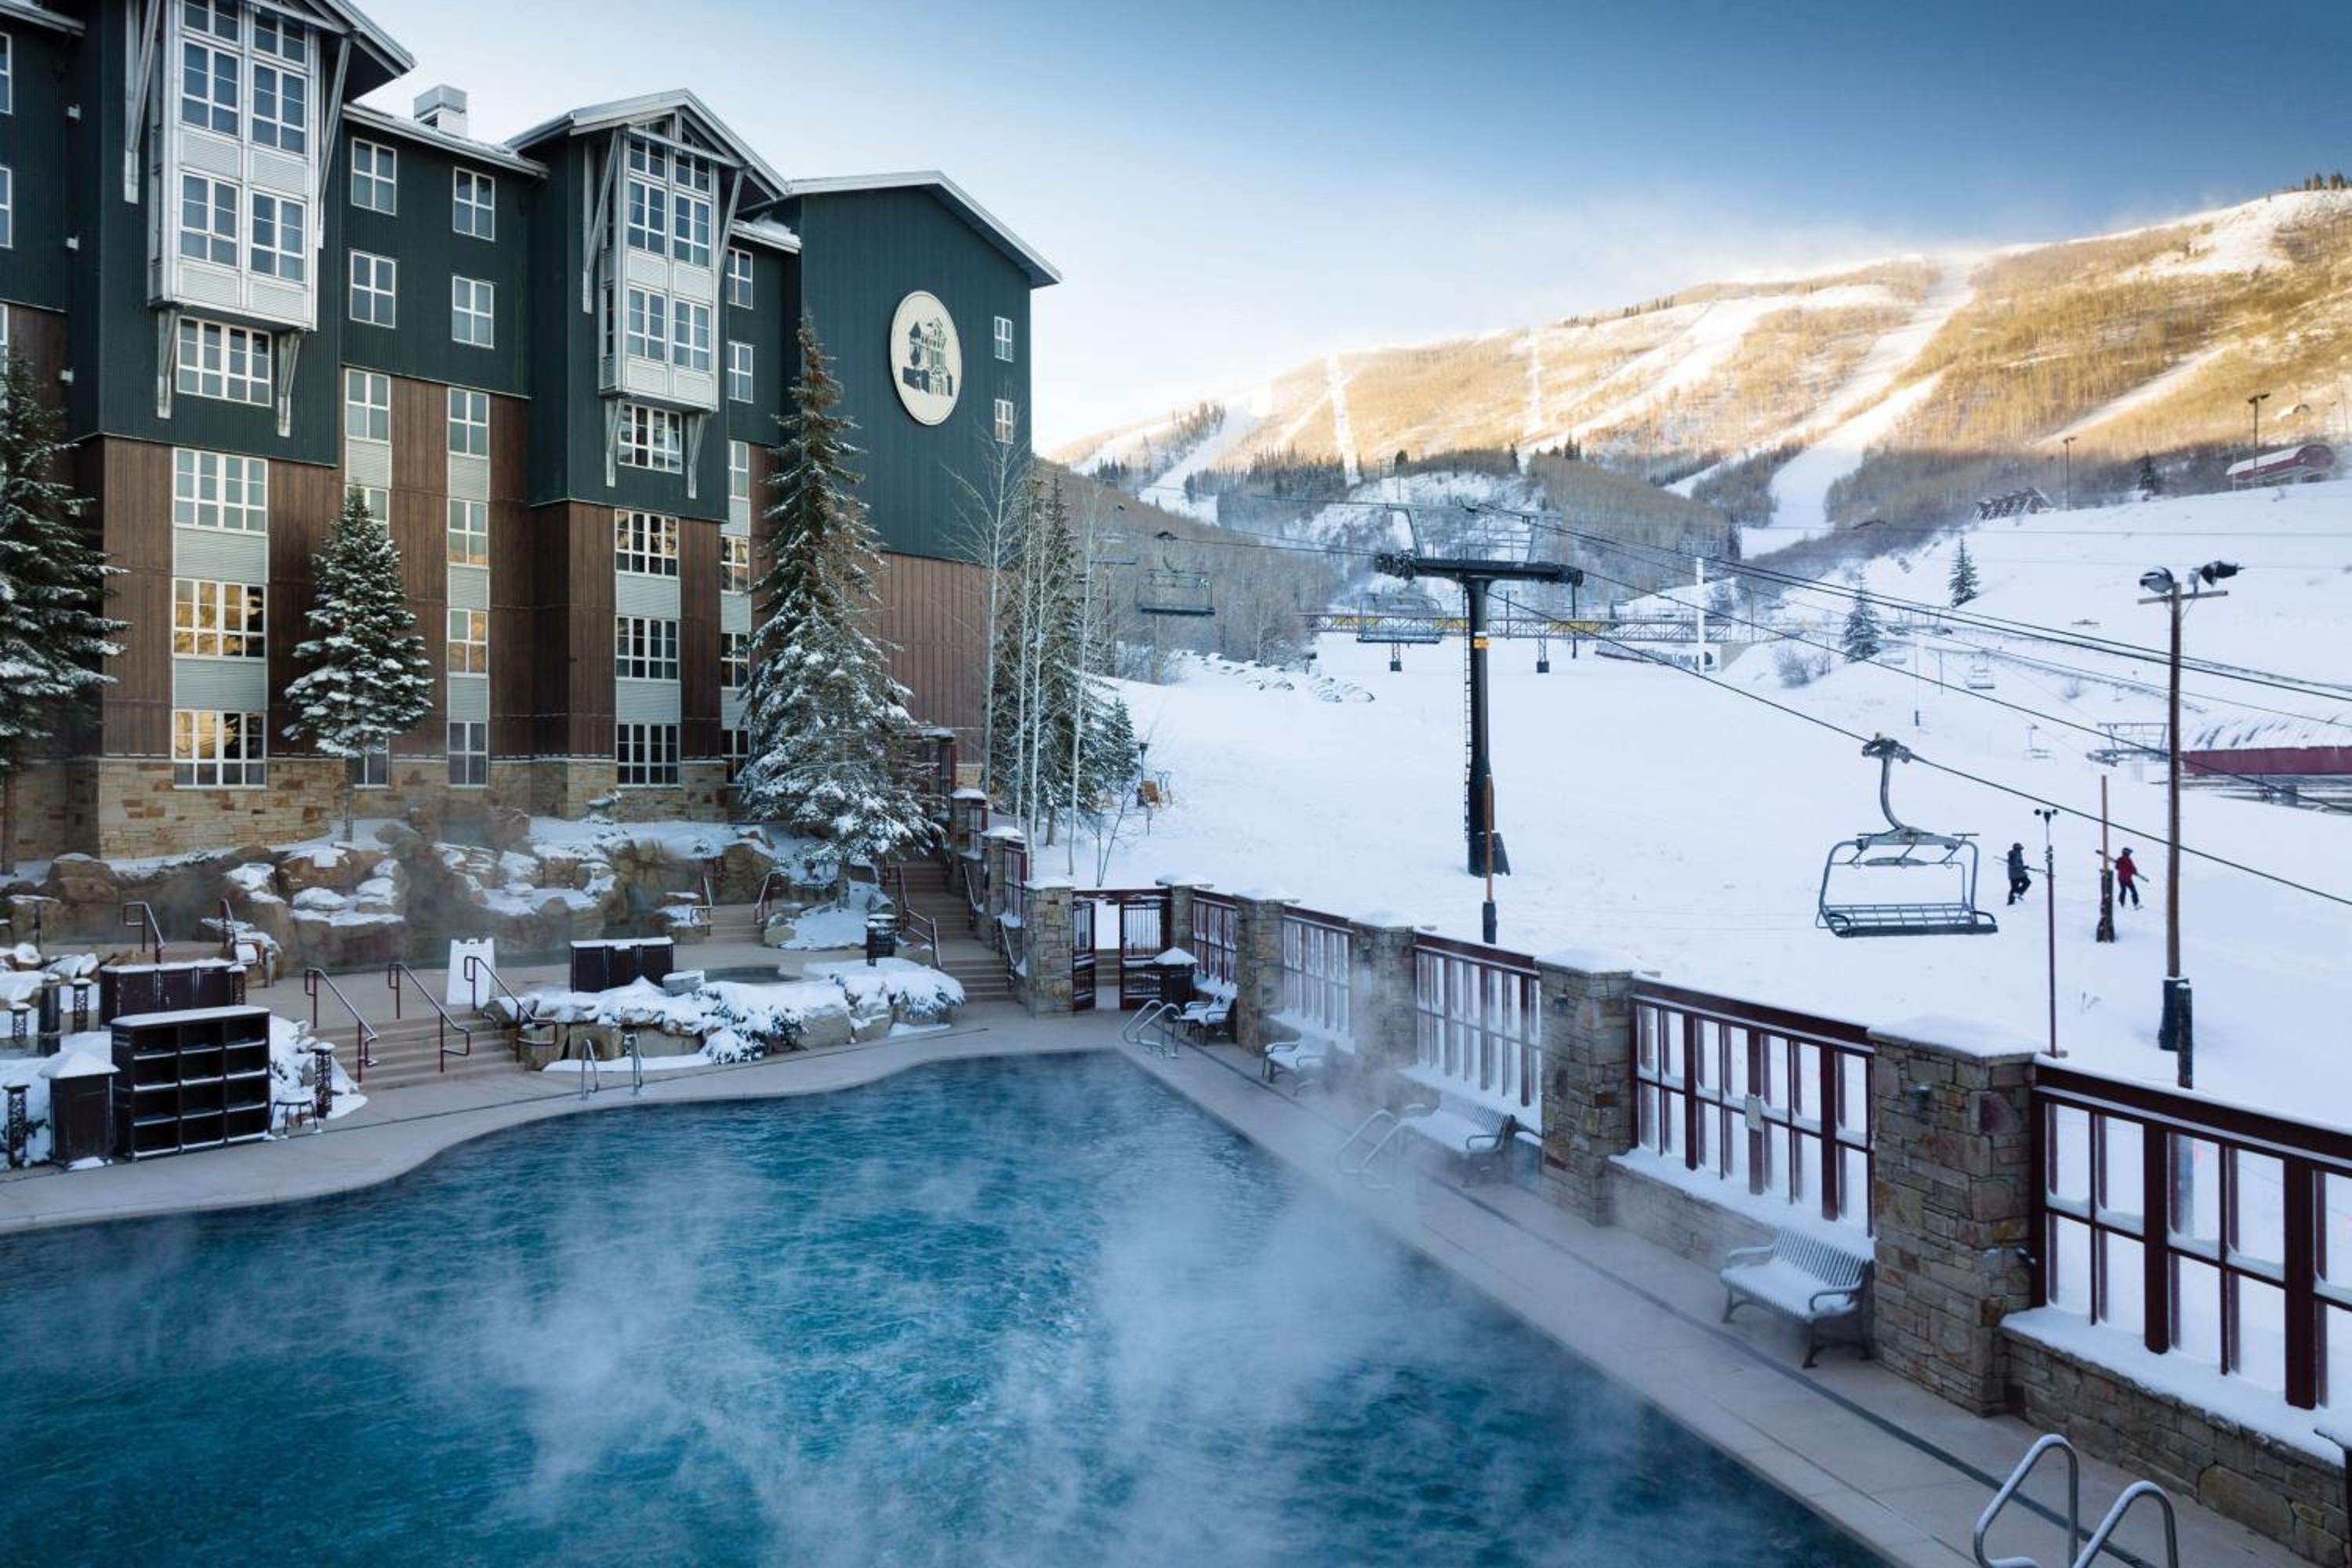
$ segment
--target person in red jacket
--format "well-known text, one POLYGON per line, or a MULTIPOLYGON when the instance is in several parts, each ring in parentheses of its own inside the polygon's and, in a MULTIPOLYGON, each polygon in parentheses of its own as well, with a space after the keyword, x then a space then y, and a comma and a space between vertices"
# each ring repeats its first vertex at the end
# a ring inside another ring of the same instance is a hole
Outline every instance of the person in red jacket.
POLYGON ((2117 904, 2127 902, 2136 908, 2142 906, 2137 885, 2141 873, 2132 858, 2132 850, 2126 846, 2118 857, 2114 867, 2117 887, 2117 904))

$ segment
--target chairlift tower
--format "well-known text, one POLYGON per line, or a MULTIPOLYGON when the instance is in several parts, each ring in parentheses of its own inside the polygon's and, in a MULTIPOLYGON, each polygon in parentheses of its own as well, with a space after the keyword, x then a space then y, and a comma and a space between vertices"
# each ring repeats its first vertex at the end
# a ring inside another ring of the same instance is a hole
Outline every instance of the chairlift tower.
POLYGON ((1508 874, 1507 856, 1493 820, 1493 779, 1489 742, 1487 661, 1487 594, 1496 581, 1524 581, 1558 584, 1568 580, 1570 568, 1563 563, 1536 559, 1537 523, 1549 515, 1499 510, 1456 502, 1439 505, 1396 504, 1392 510, 1405 517, 1412 539, 1411 550, 1384 552, 1375 558, 1377 570, 1404 581, 1433 576, 1459 583, 1465 593, 1467 724, 1465 820, 1467 872, 1489 879, 1489 895, 1485 906, 1486 940, 1495 941, 1496 916, 1490 884, 1495 874, 1508 874))

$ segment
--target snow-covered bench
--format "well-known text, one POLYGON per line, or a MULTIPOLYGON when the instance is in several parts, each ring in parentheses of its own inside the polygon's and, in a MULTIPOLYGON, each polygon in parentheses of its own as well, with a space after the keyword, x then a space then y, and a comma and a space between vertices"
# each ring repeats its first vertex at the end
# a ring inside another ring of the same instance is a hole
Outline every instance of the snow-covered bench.
POLYGON ((1719 1277, 1727 1288, 1723 1321, 1728 1323, 1738 1306, 1752 1303, 1803 1325, 1806 1331, 1805 1368, 1814 1367, 1818 1352, 1827 1342, 1823 1331, 1833 1325, 1851 1325, 1840 1337, 1856 1344, 1864 1359, 1871 1357, 1867 1320, 1870 1261, 1827 1242, 1797 1231, 1776 1228, 1771 1245, 1731 1250, 1719 1277))
POLYGON ((1302 1088, 1323 1078, 1328 1070, 1333 1047, 1328 1041, 1309 1036, 1270 1045, 1264 1053, 1262 1069, 1264 1080, 1269 1085, 1276 1084, 1286 1072, 1297 1080, 1302 1088))
POLYGON ((1408 1109, 1400 1114, 1402 1126, 1413 1135, 1464 1161, 1475 1174, 1491 1175, 1501 1166, 1512 1141, 1526 1129, 1515 1115, 1450 1091, 1440 1090, 1436 1106, 1408 1109))

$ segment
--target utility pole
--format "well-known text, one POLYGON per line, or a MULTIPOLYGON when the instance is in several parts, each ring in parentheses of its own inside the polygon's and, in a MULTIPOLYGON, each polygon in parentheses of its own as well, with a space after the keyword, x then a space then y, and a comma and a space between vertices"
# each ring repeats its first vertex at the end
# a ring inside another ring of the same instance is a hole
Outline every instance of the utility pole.
POLYGON ((1695 598, 1696 658, 1696 668, 1700 673, 1705 673, 1706 647, 1705 556, 1695 552, 1694 561, 1696 595, 1695 598))
POLYGON ((1915 621, 1911 636, 1911 661, 1914 673, 1914 731, 1921 729, 1921 695, 1924 683, 1924 651, 1919 626, 1915 621))
MULTIPOLYGON (((2259 465, 2262 453, 2260 436, 2260 413, 2261 404, 2272 395, 2269 392, 2261 392, 2249 396, 2247 401, 2252 412, 2252 447, 2250 456, 2254 464, 2259 465)), ((2250 483, 2256 476, 2251 470, 2248 477, 2250 483)))
POLYGON ((2055 807, 2039 807, 2033 812, 2043 823, 2045 844, 2044 868, 2047 989, 2048 1007, 2048 1054, 2054 1058, 2065 1056, 2058 1044, 2055 945, 2054 851, 2051 825, 2057 814, 2055 807))
POLYGON ((2114 919, 2114 872, 2109 850, 2108 782, 2104 772, 2100 777, 2101 814, 2100 875, 2100 914, 2095 931, 2095 942, 2112 944, 2116 940, 2114 919))
MULTIPOLYGON (((2194 599, 2227 596, 2227 592, 2212 585, 2240 572, 2237 564, 2216 561, 2188 573, 2185 584, 2168 569, 2155 568, 2140 576, 2140 584, 2148 594, 2140 603, 2166 605, 2169 618, 2168 670, 2168 783, 2167 967, 2158 1043, 2161 1049, 2177 1053, 2177 1081, 2182 1089, 2193 1088, 2193 1014, 2190 984, 2182 972, 2179 912, 2181 870, 2180 807, 2182 623, 2186 603, 2194 599)), ((2253 399, 2258 418, 2260 398, 2253 399)))
POLYGON ((2078 437, 2072 436, 2063 437, 2062 444, 2064 449, 2064 476, 2063 486, 2064 506, 2066 510, 2072 510, 2071 486, 2071 447, 2078 437))

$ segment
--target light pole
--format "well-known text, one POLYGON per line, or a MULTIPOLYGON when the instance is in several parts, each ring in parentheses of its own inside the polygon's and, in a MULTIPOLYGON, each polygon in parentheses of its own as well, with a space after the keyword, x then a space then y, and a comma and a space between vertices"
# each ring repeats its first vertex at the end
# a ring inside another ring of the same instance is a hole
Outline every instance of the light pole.
MULTIPOLYGON (((2249 396, 2247 401, 2252 410, 2252 447, 2251 456, 2255 464, 2259 465, 2261 455, 2260 428, 2260 415, 2261 404, 2272 395, 2269 392, 2261 392, 2249 396)), ((2250 479, 2253 477, 2250 470, 2250 479)))
POLYGON ((2047 994, 2048 1010, 2048 1054, 2054 1058, 2065 1056, 2058 1043, 2055 947, 2054 851, 2052 835, 2052 826, 2058 810, 2053 807, 2035 808, 2033 814, 2042 820, 2044 829, 2045 848, 2044 860, 2047 994))
POLYGON ((2187 584, 2162 566, 2143 574, 2138 582, 2147 595, 2140 603, 2166 605, 2169 614, 2168 759, 2168 873, 2166 880, 2167 966, 2159 1034, 2159 1048, 2177 1053, 2177 1078, 2181 1089, 2193 1087, 2193 1025, 2189 981, 2182 973, 2179 917, 2181 867, 2180 836, 2181 675, 2183 612, 2187 601, 2228 595, 2213 585, 2239 573, 2237 564, 2216 560, 2189 573, 2187 584))
POLYGON ((2063 438, 2062 443, 2063 448, 2064 467, 2063 494, 2065 509, 2071 510, 2071 449, 2078 437, 2068 436, 2063 438))

